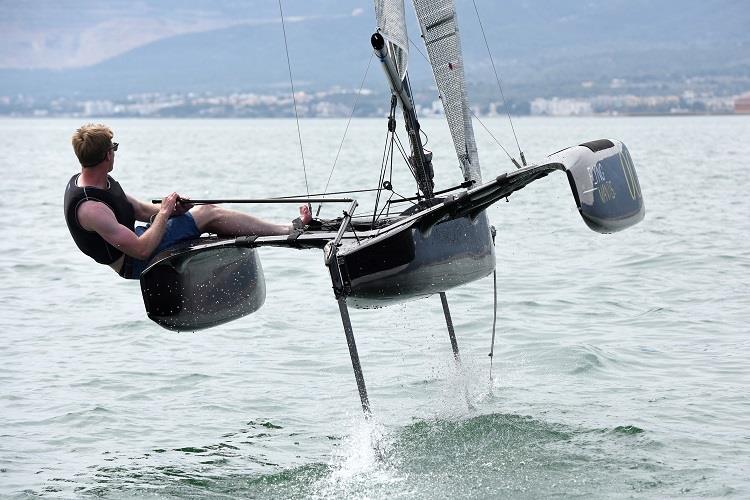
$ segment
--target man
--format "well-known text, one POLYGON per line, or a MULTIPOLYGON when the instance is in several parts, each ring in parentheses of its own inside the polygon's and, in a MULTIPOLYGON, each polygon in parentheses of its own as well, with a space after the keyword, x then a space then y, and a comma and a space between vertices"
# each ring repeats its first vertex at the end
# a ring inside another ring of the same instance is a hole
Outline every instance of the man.
MULTIPOLYGON (((120 185, 109 174, 113 169, 118 143, 112 141, 113 133, 109 127, 101 124, 85 124, 72 135, 72 146, 81 166, 81 172, 70 178, 65 193, 65 218, 73 239, 81 251, 99 263, 108 265, 124 278, 138 279, 151 257, 162 250, 181 241, 196 238, 205 232, 228 236, 257 235, 263 236, 289 234, 293 228, 292 224, 274 224, 247 214, 210 205, 192 206, 187 199, 174 192, 164 198, 160 205, 145 203, 125 194, 120 185), (145 226, 135 226, 135 221, 150 222, 145 226)), ((308 206, 301 206, 300 221, 304 224, 310 223, 311 215, 308 206)))

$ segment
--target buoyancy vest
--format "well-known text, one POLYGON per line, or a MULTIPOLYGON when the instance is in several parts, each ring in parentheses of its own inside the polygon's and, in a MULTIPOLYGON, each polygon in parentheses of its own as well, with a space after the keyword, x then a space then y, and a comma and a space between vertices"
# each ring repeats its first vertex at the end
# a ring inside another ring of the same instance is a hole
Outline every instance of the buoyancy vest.
POLYGON ((71 178, 66 187, 64 199, 64 208, 66 223, 75 243, 82 252, 102 264, 111 264, 122 256, 123 252, 106 242, 98 233, 84 229, 78 221, 77 210, 83 201, 96 201, 106 204, 113 212, 118 222, 134 232, 135 220, 134 210, 119 183, 108 175, 108 189, 102 189, 88 186, 79 188, 77 181, 80 174, 76 174, 71 178))

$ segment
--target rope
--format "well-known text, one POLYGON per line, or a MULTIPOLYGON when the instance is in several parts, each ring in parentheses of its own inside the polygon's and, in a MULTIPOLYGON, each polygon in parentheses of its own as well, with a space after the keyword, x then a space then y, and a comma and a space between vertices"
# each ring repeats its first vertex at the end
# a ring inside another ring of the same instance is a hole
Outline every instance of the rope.
POLYGON ((309 198, 309 188, 302 142, 300 125, 296 100, 296 94, 293 79, 288 46, 281 0, 278 0, 279 8, 284 39, 285 49, 289 75, 292 93, 294 110, 298 135, 299 146, 302 162, 306 190, 309 198))
POLYGON ((493 319, 492 334, 491 343, 491 347, 489 355, 490 359, 490 382, 492 379, 492 372, 494 352, 494 346, 496 333, 497 311, 497 289, 496 270, 493 270, 493 277, 494 299, 493 319))
POLYGON ((478 9, 475 0, 472 0, 474 8, 476 14, 491 63, 496 80, 506 112, 510 125, 513 134, 516 142, 523 165, 526 166, 525 158, 520 146, 507 105, 507 102, 504 96, 499 76, 489 46, 478 9))
POLYGON ((384 212, 386 213, 386 217, 389 215, 390 211, 390 207, 391 201, 393 197, 396 193, 391 190, 391 193, 388 199, 384 203, 383 207, 380 212, 381 213, 377 214, 378 220, 381 216, 382 217, 384 212))
MULTIPOLYGON (((348 119, 343 136, 338 149, 330 172, 324 189, 324 194, 326 193, 339 157, 351 122, 359 100, 361 93, 363 87, 371 65, 371 62, 374 56, 374 52, 372 52, 366 68, 359 88, 356 95, 354 104, 348 119)), ((317 209, 315 217, 318 216, 322 207, 323 203, 320 203, 317 209)))

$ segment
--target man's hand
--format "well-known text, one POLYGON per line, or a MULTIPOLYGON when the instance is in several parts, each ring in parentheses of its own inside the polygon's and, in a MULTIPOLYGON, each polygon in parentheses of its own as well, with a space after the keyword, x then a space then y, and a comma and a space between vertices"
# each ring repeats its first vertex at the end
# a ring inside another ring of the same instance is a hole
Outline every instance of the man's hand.
POLYGON ((174 211, 173 216, 179 216, 184 214, 194 207, 189 198, 183 197, 178 196, 177 203, 174 211))
POLYGON ((160 209, 160 213, 165 214, 167 218, 171 217, 175 213, 177 201, 179 199, 179 195, 175 192, 173 192, 162 200, 160 209))

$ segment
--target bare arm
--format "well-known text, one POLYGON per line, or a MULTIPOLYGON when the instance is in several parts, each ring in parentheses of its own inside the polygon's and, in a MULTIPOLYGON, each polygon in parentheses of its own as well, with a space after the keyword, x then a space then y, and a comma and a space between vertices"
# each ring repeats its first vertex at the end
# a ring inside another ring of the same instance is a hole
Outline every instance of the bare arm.
POLYGON ((128 228, 119 223, 111 209, 103 203, 92 201, 83 202, 78 210, 78 219, 84 229, 97 232, 103 239, 129 256, 141 260, 145 260, 155 251, 162 239, 166 230, 167 221, 174 210, 177 197, 177 193, 173 193, 164 199, 150 227, 139 237, 128 228))
POLYGON ((146 203, 139 200, 129 195, 126 195, 130 203, 134 210, 136 221, 150 222, 151 217, 155 215, 159 212, 160 206, 156 204, 146 203))

